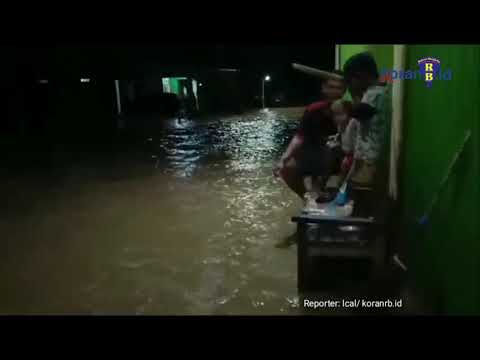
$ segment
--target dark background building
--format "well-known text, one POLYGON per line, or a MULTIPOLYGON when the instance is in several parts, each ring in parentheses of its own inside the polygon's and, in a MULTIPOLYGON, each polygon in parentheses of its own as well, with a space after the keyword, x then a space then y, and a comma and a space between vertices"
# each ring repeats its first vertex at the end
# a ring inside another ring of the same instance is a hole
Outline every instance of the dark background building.
POLYGON ((12 134, 33 134, 45 136, 78 136, 82 138, 108 133, 117 127, 116 117, 118 110, 116 95, 115 80, 120 80, 120 97, 126 108, 125 100, 128 96, 128 80, 134 80, 137 95, 142 92, 142 96, 157 96, 163 92, 161 81, 162 77, 183 76, 195 79, 204 86, 197 90, 200 112, 239 112, 261 106, 262 78, 268 73, 273 80, 265 84, 265 102, 267 107, 280 106, 302 106, 319 98, 320 82, 292 70, 291 63, 296 62, 327 69, 334 68, 334 47, 323 47, 313 44, 251 44, 243 43, 221 44, 183 43, 178 44, 128 45, 119 46, 107 45, 76 45, 49 47, 9 48, 1 58, 3 73, 2 91, 6 102, 3 111, 1 131, 12 134), (88 78, 88 83, 80 80, 88 78))

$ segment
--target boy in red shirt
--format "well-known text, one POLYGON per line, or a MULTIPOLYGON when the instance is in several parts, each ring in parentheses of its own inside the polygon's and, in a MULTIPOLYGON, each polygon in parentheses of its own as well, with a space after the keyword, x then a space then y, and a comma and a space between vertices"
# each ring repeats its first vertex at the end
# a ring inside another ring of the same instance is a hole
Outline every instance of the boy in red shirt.
MULTIPOLYGON (((323 137, 327 138, 329 136, 334 135, 337 131, 330 108, 332 102, 336 100, 340 99, 344 96, 346 89, 345 82, 336 78, 325 79, 322 85, 322 92, 325 97, 324 101, 315 102, 307 107, 301 121, 302 124, 305 120, 319 121, 318 129, 323 137)), ((299 129, 291 141, 285 152, 280 159, 274 170, 274 174, 279 177, 299 196, 303 199, 305 192, 305 188, 302 176, 299 173, 297 156, 304 142, 304 130, 301 125, 299 129)), ((343 74, 339 71, 332 72, 339 75, 343 74)))

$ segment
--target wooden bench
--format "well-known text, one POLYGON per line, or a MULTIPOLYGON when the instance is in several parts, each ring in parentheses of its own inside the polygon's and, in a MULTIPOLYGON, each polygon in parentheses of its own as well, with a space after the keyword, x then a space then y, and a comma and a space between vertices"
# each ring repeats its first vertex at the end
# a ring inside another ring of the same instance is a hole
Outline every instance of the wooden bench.
POLYGON ((313 260, 332 259, 362 259, 368 261, 372 264, 373 273, 381 272, 386 263, 387 255, 386 222, 388 212, 383 203, 374 199, 372 190, 358 188, 353 190, 355 199, 354 211, 350 217, 333 217, 315 214, 314 212, 303 212, 299 215, 292 218, 293 222, 297 223, 298 238, 297 257, 297 286, 300 293, 311 291, 320 275, 313 265, 313 260))

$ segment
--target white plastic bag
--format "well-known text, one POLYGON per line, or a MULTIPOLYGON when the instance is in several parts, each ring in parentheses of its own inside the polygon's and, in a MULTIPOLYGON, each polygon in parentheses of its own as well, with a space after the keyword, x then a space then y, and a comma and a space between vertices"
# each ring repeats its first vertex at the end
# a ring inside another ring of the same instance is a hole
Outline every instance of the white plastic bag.
POLYGON ((354 201, 350 199, 344 206, 340 206, 336 205, 333 201, 327 203, 321 204, 315 209, 308 209, 308 213, 315 215, 319 215, 329 217, 346 217, 351 216, 353 211, 354 201))

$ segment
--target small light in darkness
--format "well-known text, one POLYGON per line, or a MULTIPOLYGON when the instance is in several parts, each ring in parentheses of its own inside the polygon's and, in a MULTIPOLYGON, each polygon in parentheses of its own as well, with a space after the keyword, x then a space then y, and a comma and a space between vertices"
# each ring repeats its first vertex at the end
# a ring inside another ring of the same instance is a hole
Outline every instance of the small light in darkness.
POLYGON ((38 81, 40 82, 38 83, 43 84, 48 84, 48 80, 44 79, 38 81))
POLYGON ((88 78, 82 78, 81 77, 80 82, 85 83, 91 82, 90 81, 90 79, 88 78))

